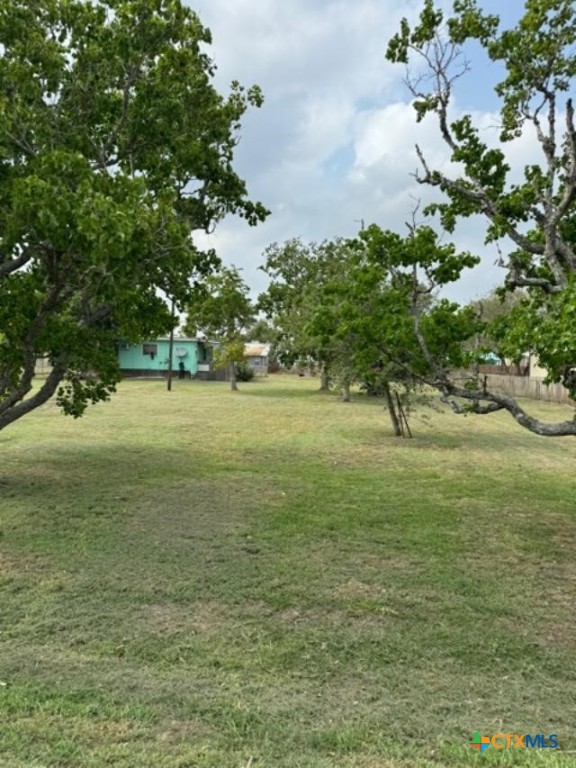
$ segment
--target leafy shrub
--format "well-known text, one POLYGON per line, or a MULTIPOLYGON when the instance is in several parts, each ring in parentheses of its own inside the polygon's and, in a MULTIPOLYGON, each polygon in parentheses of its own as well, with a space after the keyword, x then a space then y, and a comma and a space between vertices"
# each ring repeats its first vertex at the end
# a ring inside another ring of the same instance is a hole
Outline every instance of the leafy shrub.
POLYGON ((247 382, 251 381, 254 377, 254 372, 247 362, 242 362, 237 364, 236 369, 236 375, 237 381, 242 382, 247 382))

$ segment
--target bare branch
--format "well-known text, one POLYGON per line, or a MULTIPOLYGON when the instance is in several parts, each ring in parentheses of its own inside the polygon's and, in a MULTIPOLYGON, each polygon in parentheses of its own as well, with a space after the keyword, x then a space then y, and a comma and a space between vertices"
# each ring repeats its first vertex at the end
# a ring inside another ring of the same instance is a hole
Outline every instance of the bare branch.
POLYGON ((481 405, 476 400, 471 407, 464 407, 459 403, 451 398, 451 396, 446 394, 442 394, 441 401, 448 405, 455 414, 462 415, 466 415, 471 411, 477 415, 486 415, 503 410, 504 410, 504 406, 496 403, 490 403, 486 405, 481 405))
POLYGON ((473 411, 479 414, 485 414, 492 413, 498 410, 506 410, 516 421, 519 425, 538 435, 556 437, 576 435, 576 418, 567 421, 556 423, 549 423, 543 422, 531 416, 511 397, 507 395, 467 389, 458 387, 452 382, 438 382, 434 385, 443 392, 445 397, 456 397, 466 400, 470 400, 478 404, 473 407, 473 411), (493 405, 480 406, 483 401, 493 405))
MULTIPOLYGON (((568 99, 566 106, 566 149, 568 160, 565 170, 566 174, 565 179, 565 189, 561 200, 552 216, 554 223, 557 224, 567 212, 576 197, 576 130, 574 122, 574 108, 572 99, 568 99)), ((571 266, 575 266, 573 261, 571 266)))
POLYGON ((438 114, 442 136, 452 151, 456 151, 458 146, 449 128, 447 111, 451 96, 453 84, 470 70, 469 62, 464 58, 461 50, 458 46, 443 39, 438 33, 432 42, 427 45, 425 49, 421 49, 416 46, 409 47, 425 61, 429 74, 411 80, 409 72, 405 79, 406 84, 414 98, 425 100, 434 99, 436 103, 435 110, 438 114), (427 92, 420 90, 420 84, 431 80, 433 84, 433 92, 427 92), (449 74, 456 61, 460 63, 459 69, 449 74))
POLYGON ((512 271, 506 278, 505 283, 509 288, 524 287, 535 287, 540 288, 549 295, 561 293, 563 288, 544 278, 528 277, 523 275, 519 272, 512 271))
POLYGON ((36 153, 32 145, 27 142, 26 137, 18 137, 8 131, 5 131, 5 136, 19 148, 29 157, 35 157, 36 153))

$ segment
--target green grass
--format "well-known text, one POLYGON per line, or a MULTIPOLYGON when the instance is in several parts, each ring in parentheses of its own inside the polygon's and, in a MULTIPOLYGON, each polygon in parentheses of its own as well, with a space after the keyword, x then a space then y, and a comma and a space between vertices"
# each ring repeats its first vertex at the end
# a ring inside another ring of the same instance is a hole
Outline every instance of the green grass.
MULTIPOLYGON (((92 408, 80 422, 66 419, 50 404, 0 434, 0 765, 7 768, 247 768, 429 768, 443 766, 574 766, 574 703, 576 699, 576 440, 538 438, 518 428, 508 416, 470 419, 432 411, 414 415, 414 440, 392 438, 381 402, 359 398, 349 405, 317 392, 317 381, 272 376, 233 393, 219 383, 177 382, 171 394, 159 382, 125 382, 113 402, 92 408), (487 750, 482 757, 466 745, 473 733, 558 733, 561 750, 487 750)), ((567 408, 539 405, 541 415, 566 418, 567 408)))

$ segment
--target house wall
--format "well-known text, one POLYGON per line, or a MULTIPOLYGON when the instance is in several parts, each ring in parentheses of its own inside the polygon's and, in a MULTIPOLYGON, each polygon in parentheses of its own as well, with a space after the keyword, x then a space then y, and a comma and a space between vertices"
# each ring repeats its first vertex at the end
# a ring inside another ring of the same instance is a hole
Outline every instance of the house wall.
MULTIPOLYGON (((162 375, 168 372, 169 354, 169 339, 158 339, 138 344, 128 345, 122 345, 118 352, 120 367, 122 371, 129 375, 162 375), (144 354, 144 347, 149 344, 155 344, 157 348, 156 355, 144 354)), ((179 339, 175 338, 173 344, 173 353, 172 368, 173 374, 177 375, 179 371, 179 361, 183 362, 187 373, 193 376, 198 372, 198 345, 197 341, 179 339), (180 356, 176 353, 180 350, 185 351, 185 355, 180 356)))
POLYGON ((247 364, 251 367, 255 374, 258 375, 266 376, 268 371, 268 358, 265 356, 248 356, 246 359, 247 364))

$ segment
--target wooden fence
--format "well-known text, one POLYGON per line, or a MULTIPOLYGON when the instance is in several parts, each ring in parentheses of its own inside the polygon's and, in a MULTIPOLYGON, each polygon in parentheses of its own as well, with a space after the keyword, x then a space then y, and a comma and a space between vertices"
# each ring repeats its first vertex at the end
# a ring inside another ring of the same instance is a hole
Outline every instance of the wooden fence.
POLYGON ((485 374, 487 389, 496 393, 508 394, 515 397, 524 397, 558 403, 565 404, 574 404, 574 401, 570 399, 568 390, 561 384, 544 385, 540 379, 533 379, 528 377, 497 374, 485 374))

